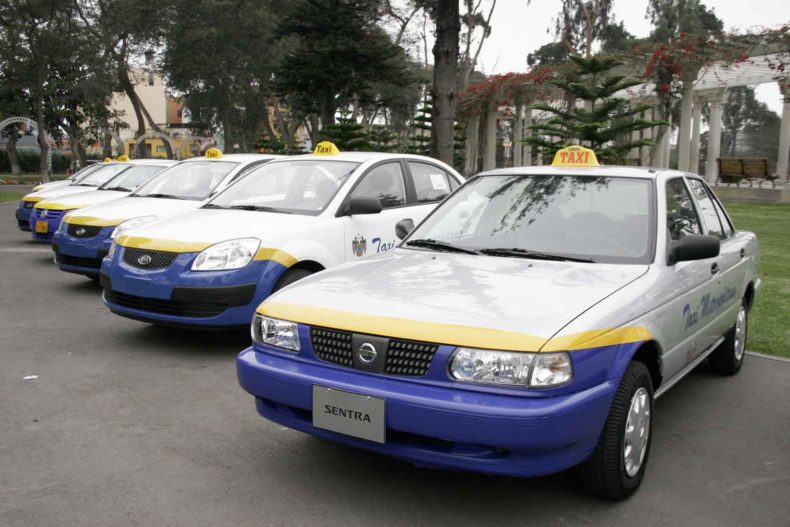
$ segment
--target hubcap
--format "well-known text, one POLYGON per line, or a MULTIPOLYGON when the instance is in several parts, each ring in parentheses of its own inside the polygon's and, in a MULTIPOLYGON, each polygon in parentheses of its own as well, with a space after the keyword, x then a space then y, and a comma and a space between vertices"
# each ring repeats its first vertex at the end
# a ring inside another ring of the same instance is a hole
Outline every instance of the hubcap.
POLYGON ((737 318, 735 328, 735 341, 734 339, 735 356, 736 360, 740 362, 742 360, 745 350, 747 321, 746 310, 744 306, 741 306, 737 318))
POLYGON ((631 401, 624 433, 624 447, 623 451, 625 470, 629 477, 634 477, 638 472, 646 454, 650 429, 650 418, 651 412, 649 394, 645 387, 640 387, 634 394, 631 401))

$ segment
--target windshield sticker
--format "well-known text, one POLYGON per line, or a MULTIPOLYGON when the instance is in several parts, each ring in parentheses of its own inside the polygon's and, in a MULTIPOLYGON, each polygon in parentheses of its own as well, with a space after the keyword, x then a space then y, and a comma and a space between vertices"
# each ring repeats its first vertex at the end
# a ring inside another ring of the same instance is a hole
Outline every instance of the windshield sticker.
POLYGON ((685 330, 687 331, 697 325, 700 321, 708 318, 720 310, 728 301, 736 296, 736 289, 728 286, 719 293, 715 295, 708 293, 701 297, 696 308, 692 310, 690 304, 686 304, 683 308, 682 312, 685 319, 685 330))

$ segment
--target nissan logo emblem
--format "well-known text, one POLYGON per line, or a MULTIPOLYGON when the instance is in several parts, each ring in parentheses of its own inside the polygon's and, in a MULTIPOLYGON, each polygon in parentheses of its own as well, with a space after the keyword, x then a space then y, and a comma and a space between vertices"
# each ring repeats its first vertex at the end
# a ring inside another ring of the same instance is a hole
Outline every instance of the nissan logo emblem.
POLYGON ((137 262, 138 264, 143 265, 147 265, 152 262, 152 258, 149 254, 145 254, 138 257, 137 262))
POLYGON ((85 228, 78 228, 75 232, 75 233, 77 236, 81 236, 85 234, 86 232, 85 228))
POLYGON ((366 342, 361 345, 357 351, 357 354, 360 361, 366 364, 371 364, 376 360, 377 356, 377 349, 371 344, 366 342))

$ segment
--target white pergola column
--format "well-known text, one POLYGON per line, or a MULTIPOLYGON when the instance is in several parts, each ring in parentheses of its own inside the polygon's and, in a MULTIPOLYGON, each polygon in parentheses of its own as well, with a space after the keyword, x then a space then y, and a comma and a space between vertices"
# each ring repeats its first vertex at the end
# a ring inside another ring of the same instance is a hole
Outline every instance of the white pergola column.
POLYGON ((780 128, 779 147, 777 163, 777 173, 780 179, 788 179, 788 163, 790 155, 790 81, 786 81, 779 84, 783 99, 783 108, 780 128))
POLYGON ((478 160, 479 127, 480 121, 480 114, 473 114, 468 120, 466 134, 466 148, 464 176, 469 177, 473 175, 477 172, 478 160))
POLYGON ((700 147, 700 132, 703 102, 701 98, 696 98, 694 102, 691 135, 691 141, 688 172, 699 173, 700 147))
POLYGON ((513 166, 515 167, 522 166, 522 161, 523 145, 521 142, 523 138, 523 106, 520 102, 516 102, 515 122, 514 127, 513 152, 513 166))
MULTIPOLYGON (((523 138, 526 139, 532 135, 532 131, 529 127, 531 126, 532 122, 533 110, 530 108, 526 108, 524 113, 523 138)), ((532 145, 526 144, 522 144, 523 156, 523 166, 529 166, 533 165, 532 149, 532 145)))
POLYGON ((711 92, 708 98, 710 106, 710 115, 707 156, 705 176, 709 184, 713 185, 717 178, 717 160, 720 155, 720 151, 722 124, 722 105, 727 90, 722 89, 711 92))
POLYGON ((486 117, 486 128, 485 147, 483 159, 483 170, 491 170, 496 168, 496 140, 497 124, 498 110, 496 104, 492 103, 486 117))
MULTIPOLYGON (((650 146, 642 146, 639 150, 640 165, 644 167, 650 165, 650 146)), ((654 127, 642 129, 642 139, 650 140, 652 138, 654 127)), ((643 113, 643 118, 647 120, 653 120, 653 114, 655 110, 651 109, 643 113)))
POLYGON ((690 151, 692 120, 693 94, 693 82, 686 80, 683 84, 683 90, 681 104, 681 111, 678 136, 678 169, 682 171, 689 171, 690 151))

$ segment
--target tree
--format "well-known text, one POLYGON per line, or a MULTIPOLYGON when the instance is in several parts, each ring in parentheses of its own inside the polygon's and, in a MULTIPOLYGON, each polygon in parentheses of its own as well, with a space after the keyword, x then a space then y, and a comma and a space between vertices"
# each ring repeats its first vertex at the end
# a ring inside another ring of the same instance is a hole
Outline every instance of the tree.
POLYGON ((558 17, 555 21, 555 33, 565 47, 569 55, 582 55, 588 58, 592 56, 594 43, 601 37, 602 33, 612 22, 612 8, 613 0, 561 0, 561 9, 558 17))
POLYGON ((468 86, 483 46, 486 39, 490 36, 492 29, 490 22, 497 3, 496 0, 490 0, 490 4, 487 14, 480 10, 483 0, 463 0, 465 11, 461 18, 463 29, 461 36, 461 41, 463 45, 459 62, 460 68, 459 90, 463 90, 468 86), (481 31, 477 41, 475 35, 479 27, 481 31))
POLYGON ((286 13, 277 26, 276 38, 285 40, 289 49, 275 70, 276 91, 286 98, 289 106, 305 114, 316 112, 320 115, 322 128, 334 123, 336 109, 350 104, 355 97, 371 90, 374 83, 387 82, 397 86, 409 79, 404 52, 378 24, 380 0, 298 0, 286 13))
POLYGON ((359 124, 350 112, 343 110, 336 121, 323 127, 320 134, 323 140, 327 140, 332 142, 342 151, 369 151, 371 147, 366 130, 359 124))
POLYGON ((698 0, 649 0, 648 7, 648 17, 654 26, 650 39, 656 42, 665 42, 673 38, 677 38, 683 34, 696 35, 721 35, 723 31, 723 22, 716 16, 714 11, 708 8, 698 0))
POLYGON ((640 84, 642 80, 630 79, 612 72, 623 62, 610 58, 585 58, 572 55, 571 59, 578 67, 576 80, 556 79, 549 82, 563 91, 567 97, 581 102, 566 109, 548 104, 535 104, 532 108, 549 113, 554 116, 547 121, 529 126, 533 133, 524 143, 539 146, 544 155, 552 155, 561 148, 577 142, 594 150, 601 161, 608 163, 622 162, 631 149, 654 144, 649 140, 632 140, 633 132, 661 124, 635 117, 652 107, 648 105, 629 105, 626 99, 616 96, 621 90, 640 84))

